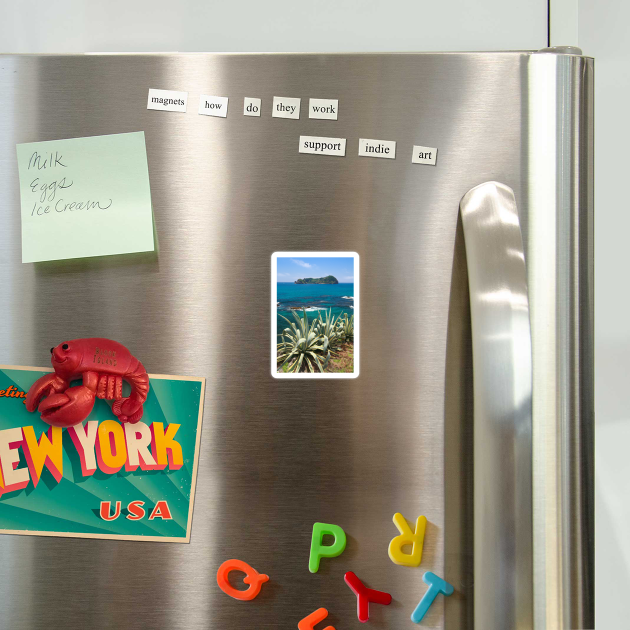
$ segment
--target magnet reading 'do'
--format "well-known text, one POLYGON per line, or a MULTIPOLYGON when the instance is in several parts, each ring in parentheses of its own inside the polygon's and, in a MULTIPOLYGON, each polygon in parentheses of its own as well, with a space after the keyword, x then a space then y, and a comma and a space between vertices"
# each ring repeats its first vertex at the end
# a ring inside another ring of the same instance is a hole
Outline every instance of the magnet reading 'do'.
POLYGON ((51 349, 51 361, 54 372, 38 379, 29 389, 26 399, 26 409, 32 413, 37 407, 43 421, 53 426, 68 427, 84 422, 92 410, 96 397, 114 401, 112 410, 121 422, 137 423, 143 416, 143 405, 149 392, 149 378, 141 362, 121 344, 105 338, 87 338, 66 341, 51 349), (123 378, 131 385, 131 395, 123 398, 122 389, 123 378), (81 377, 84 384, 70 388, 70 381, 81 377))

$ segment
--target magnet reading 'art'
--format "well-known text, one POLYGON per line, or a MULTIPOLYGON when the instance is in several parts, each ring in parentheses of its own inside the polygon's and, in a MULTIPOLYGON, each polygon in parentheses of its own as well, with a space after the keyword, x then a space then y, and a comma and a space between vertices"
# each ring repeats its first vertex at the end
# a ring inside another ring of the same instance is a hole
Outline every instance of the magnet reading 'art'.
POLYGON ((87 338, 66 341, 51 349, 51 362, 55 372, 41 377, 29 389, 26 399, 26 409, 31 412, 39 410, 42 420, 53 426, 70 427, 83 422, 92 410, 96 397, 113 401, 112 411, 121 422, 137 423, 143 416, 143 405, 149 392, 149 378, 141 362, 121 344, 105 338, 87 338), (124 398, 122 392, 123 378, 131 385, 131 395, 124 398), (81 377, 84 384, 70 388, 70 381, 81 377))
POLYGON ((416 523, 415 534, 411 529, 402 514, 396 513, 393 518, 393 521, 401 533, 391 541, 388 550, 389 557, 395 564, 416 567, 421 563, 424 537, 426 528, 427 519, 423 516, 419 516, 416 523), (401 551, 405 545, 412 545, 412 552, 408 554, 401 551))
POLYGON ((250 601, 257 597, 260 592, 263 583, 269 581, 269 576, 259 573, 245 562, 236 559, 232 559, 224 562, 219 568, 217 574, 217 582, 222 591, 231 597, 243 601, 250 601), (231 571, 240 571, 246 574, 243 582, 251 586, 246 590, 240 590, 231 586, 228 576, 231 571))
POLYGON ((319 570, 319 566, 321 558, 325 557, 329 558, 336 557, 342 554, 346 546, 346 536, 344 530, 340 527, 334 524, 314 523, 313 528, 309 562, 309 571, 314 574, 319 570), (324 535, 330 535, 334 537, 334 541, 332 545, 326 546, 322 544, 324 535))

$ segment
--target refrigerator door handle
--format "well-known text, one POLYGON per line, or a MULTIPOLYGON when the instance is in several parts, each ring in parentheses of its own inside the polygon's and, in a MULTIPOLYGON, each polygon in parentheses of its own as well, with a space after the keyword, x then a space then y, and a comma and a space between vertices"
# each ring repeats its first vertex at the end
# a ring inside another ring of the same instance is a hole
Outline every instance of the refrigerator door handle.
POLYGON ((474 627, 485 630, 503 630, 531 628, 533 623, 532 486, 532 349, 525 258, 518 212, 512 188, 497 182, 486 182, 470 190, 460 202, 468 271, 472 326, 474 415, 474 627))

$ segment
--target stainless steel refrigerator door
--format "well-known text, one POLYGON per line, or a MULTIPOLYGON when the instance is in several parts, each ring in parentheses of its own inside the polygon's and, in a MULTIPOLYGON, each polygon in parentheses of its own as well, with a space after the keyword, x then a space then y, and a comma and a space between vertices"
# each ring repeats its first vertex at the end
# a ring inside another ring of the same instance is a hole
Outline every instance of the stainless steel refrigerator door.
MULTIPOLYGON (((370 623, 376 628, 402 628, 425 591, 422 573, 430 569, 456 586, 452 598, 436 600, 422 627, 469 628, 473 623, 472 353, 465 258, 458 220, 460 198, 480 182, 497 180, 514 189, 528 254, 541 242, 530 219, 539 184, 532 177, 534 128, 531 117, 532 55, 526 53, 351 55, 257 55, 5 56, 0 59, 0 357, 2 364, 46 365, 48 348, 62 338, 109 336, 128 346, 150 372, 206 376, 206 402, 191 543, 186 545, 0 536, 0 624, 12 628, 291 628, 314 609, 325 605, 335 628, 358 626, 355 598, 343 582, 344 571, 352 570, 372 587, 394 594, 391 607, 372 606, 370 623), (158 253, 21 265, 19 199, 15 143, 145 130, 158 246, 158 253), (273 251, 356 251, 361 257, 361 373, 359 379, 342 381, 277 381, 269 374, 269 278, 273 251), (395 512, 428 518, 422 566, 416 569, 395 566, 387 557, 387 545, 396 532, 391 520, 395 512), (216 568, 229 557, 243 558, 272 579, 255 601, 247 604, 230 599, 216 587, 216 568), (347 552, 312 576, 307 568, 311 528, 315 520, 339 524, 348 534, 347 552), (184 89, 190 93, 188 114, 146 111, 148 88, 184 89), (299 135, 347 137, 346 158, 298 155, 299 135), (396 160, 369 159, 356 156, 358 137, 398 141, 396 160), (200 116, 195 112, 200 93, 230 97, 227 119, 200 116), (339 98, 339 121, 307 119, 307 98, 339 98), (273 95, 302 97, 300 121, 271 118, 273 95), (411 164, 412 144, 439 147, 436 167, 411 164), (263 98, 261 118, 241 116, 244 96, 263 98)), ((554 75, 559 64, 572 68, 577 91, 585 95, 576 115, 588 107, 592 61, 581 57, 548 54, 538 63, 554 75)), ((572 224, 588 236, 588 198, 579 207, 572 224)), ((588 163, 588 119, 579 144, 588 163)), ((578 275, 588 294, 588 263, 578 275)), ((546 256, 559 256, 556 245, 546 243, 546 256)), ((586 322, 575 324, 587 344, 586 322)), ((579 364, 571 364, 572 375, 583 374, 579 364)))

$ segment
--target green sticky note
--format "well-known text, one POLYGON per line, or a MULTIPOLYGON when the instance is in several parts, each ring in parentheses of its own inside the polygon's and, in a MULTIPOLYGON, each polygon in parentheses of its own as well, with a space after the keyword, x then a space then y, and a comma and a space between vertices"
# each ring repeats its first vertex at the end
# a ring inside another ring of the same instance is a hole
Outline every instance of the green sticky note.
POLYGON ((17 153, 21 200, 22 238, 22 263, 154 251, 151 199, 144 131, 121 134, 18 144, 17 153))

